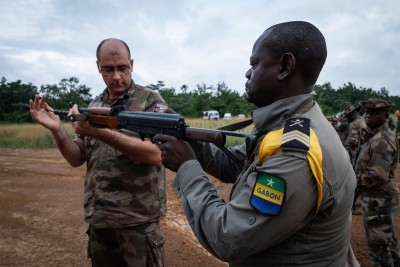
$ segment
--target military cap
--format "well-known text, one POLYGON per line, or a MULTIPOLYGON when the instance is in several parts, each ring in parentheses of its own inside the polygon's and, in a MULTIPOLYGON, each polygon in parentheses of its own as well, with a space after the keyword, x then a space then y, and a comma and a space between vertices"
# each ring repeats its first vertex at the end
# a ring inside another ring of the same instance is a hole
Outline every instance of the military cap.
POLYGON ((371 98, 366 101, 361 101, 360 104, 362 106, 366 109, 380 109, 388 111, 394 107, 394 104, 387 101, 383 99, 375 98, 371 98))
POLYGON ((350 106, 343 111, 341 117, 345 117, 347 116, 351 113, 356 110, 357 112, 360 108, 360 106, 359 105, 355 106, 352 105, 350 106))

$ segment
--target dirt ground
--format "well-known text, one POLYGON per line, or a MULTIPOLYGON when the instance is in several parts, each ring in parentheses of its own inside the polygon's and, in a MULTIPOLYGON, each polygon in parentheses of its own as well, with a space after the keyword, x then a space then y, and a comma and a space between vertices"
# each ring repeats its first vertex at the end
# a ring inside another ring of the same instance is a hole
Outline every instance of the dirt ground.
MULTIPOLYGON (((19 149, 15 150, 7 149, 0 149, 0 266, 17 267, 54 266, 64 267, 77 266, 90 266, 90 262, 86 257, 86 246, 87 238, 85 233, 87 226, 83 221, 83 207, 82 200, 84 167, 76 168, 69 167, 60 154, 57 149, 39 150, 19 149)), ((171 185, 175 174, 168 171, 167 176, 168 212, 167 217, 162 222, 162 229, 166 239, 166 267, 185 266, 189 267, 194 266, 220 267, 228 265, 213 257, 198 244, 187 223, 181 208, 181 204, 172 191, 171 185)), ((365 236, 362 224, 362 217, 354 215, 353 219, 351 244, 361 267, 369 267, 368 256, 366 249, 365 236)), ((210 179, 216 184, 218 192, 227 200, 231 187, 220 183, 211 177, 210 179)), ((396 214, 396 232, 400 231, 400 217, 396 214)))

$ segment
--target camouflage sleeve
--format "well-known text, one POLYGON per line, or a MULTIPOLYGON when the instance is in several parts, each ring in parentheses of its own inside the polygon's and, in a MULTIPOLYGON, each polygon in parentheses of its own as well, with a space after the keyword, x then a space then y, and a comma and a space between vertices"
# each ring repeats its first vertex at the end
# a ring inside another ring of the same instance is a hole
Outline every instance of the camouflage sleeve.
POLYGON ((148 95, 147 104, 145 110, 147 111, 154 112, 158 112, 163 110, 167 108, 167 106, 164 100, 161 95, 154 91, 153 91, 148 95))
POLYGON ((358 129, 352 122, 349 126, 349 134, 346 139, 345 142, 345 147, 348 149, 353 149, 357 148, 358 140, 358 129))
POLYGON ((362 187, 370 188, 382 185, 388 182, 391 165, 396 158, 395 155, 396 151, 394 147, 388 142, 384 139, 380 139, 372 144, 371 151, 370 159, 367 165, 366 164, 365 173, 361 174, 359 182, 362 187))
POLYGON ((80 136, 81 135, 76 135, 73 140, 79 147, 82 155, 85 156, 85 144, 84 137, 80 136))

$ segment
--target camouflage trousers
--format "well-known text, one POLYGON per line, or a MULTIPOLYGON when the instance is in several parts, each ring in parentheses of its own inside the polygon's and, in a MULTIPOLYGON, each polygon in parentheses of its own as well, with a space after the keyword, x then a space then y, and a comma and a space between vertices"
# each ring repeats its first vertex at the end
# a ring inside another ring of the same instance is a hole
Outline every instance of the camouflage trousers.
POLYGON ((91 258, 93 267, 149 267, 160 267, 164 266, 164 245, 165 241, 158 222, 153 222, 133 227, 123 228, 105 228, 97 229, 93 227, 89 227, 87 233, 89 237, 88 244, 88 258, 91 258))
POLYGON ((400 254, 399 247, 393 224, 393 212, 396 207, 397 203, 395 199, 382 198, 362 196, 362 207, 364 226, 366 234, 369 254, 371 262, 373 267, 383 266, 387 267, 400 266, 400 254))

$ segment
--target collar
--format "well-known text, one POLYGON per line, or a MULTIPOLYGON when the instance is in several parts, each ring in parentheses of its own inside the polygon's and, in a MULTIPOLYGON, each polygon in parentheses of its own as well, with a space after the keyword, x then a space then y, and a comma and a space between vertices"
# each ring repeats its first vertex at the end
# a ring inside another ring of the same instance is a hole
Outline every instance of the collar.
POLYGON ((378 132, 388 130, 389 128, 389 127, 387 123, 384 123, 384 124, 377 128, 374 129, 366 128, 370 131, 368 131, 371 137, 376 135, 378 132))
POLYGON ((131 78, 131 84, 129 87, 122 95, 115 99, 110 99, 109 95, 109 91, 108 88, 105 88, 101 94, 100 98, 102 102, 105 102, 111 105, 115 103, 119 100, 126 99, 132 96, 134 92, 136 86, 133 80, 131 78))
POLYGON ((267 106, 256 109, 252 112, 252 116, 255 127, 258 132, 265 133, 282 127, 286 120, 288 118, 294 115, 296 112, 303 113, 298 110, 305 106, 312 107, 315 94, 312 93, 308 94, 304 94, 291 97, 279 100, 267 106))

